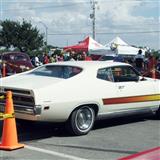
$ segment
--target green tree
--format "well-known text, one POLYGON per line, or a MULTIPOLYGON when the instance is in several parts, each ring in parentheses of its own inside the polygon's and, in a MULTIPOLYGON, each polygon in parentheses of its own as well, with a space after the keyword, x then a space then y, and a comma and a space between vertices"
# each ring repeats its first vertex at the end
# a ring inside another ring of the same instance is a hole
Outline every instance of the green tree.
POLYGON ((2 21, 0 24, 2 27, 2 28, 0 32, 0 45, 5 47, 8 48, 12 47, 12 46, 19 49, 21 52, 25 52, 34 50, 38 49, 43 46, 44 43, 43 38, 44 38, 42 34, 40 34, 38 29, 35 27, 33 27, 31 23, 24 20, 23 21, 22 23, 16 21, 4 20, 6 21, 2 21))

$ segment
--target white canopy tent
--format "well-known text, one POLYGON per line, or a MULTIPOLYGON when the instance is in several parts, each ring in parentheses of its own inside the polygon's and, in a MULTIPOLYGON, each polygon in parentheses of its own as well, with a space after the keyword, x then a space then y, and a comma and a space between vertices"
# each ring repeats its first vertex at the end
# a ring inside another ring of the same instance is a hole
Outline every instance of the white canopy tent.
POLYGON ((90 38, 89 48, 89 52, 90 54, 99 55, 105 55, 107 52, 108 54, 108 52, 110 48, 103 45, 94 40, 95 39, 90 38))
MULTIPOLYGON (((140 48, 133 47, 128 44, 121 39, 121 38, 117 36, 116 38, 115 38, 111 41, 105 45, 107 47, 111 49, 109 50, 113 52, 112 53, 123 55, 129 56, 133 56, 137 55, 138 52, 140 48)), ((143 56, 145 54, 145 50, 141 49, 142 51, 143 56)))

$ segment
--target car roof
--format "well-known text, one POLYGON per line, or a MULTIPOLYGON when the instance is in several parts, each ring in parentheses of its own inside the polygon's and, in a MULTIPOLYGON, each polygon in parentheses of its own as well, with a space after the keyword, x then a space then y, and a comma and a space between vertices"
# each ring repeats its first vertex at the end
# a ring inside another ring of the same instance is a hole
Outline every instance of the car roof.
POLYGON ((23 52, 3 52, 3 56, 6 55, 23 55, 21 54, 26 55, 28 56, 29 55, 23 52))
POLYGON ((126 63, 117 62, 101 61, 66 61, 64 62, 59 62, 47 64, 48 65, 61 65, 74 66, 84 68, 88 68, 92 67, 93 69, 93 67, 97 68, 110 67, 115 66, 126 65, 130 65, 126 63))

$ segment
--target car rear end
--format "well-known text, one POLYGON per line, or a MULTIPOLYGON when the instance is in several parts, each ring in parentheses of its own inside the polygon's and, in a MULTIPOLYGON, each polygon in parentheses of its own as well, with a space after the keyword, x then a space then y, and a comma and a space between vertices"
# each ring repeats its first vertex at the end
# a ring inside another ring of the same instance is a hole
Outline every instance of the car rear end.
MULTIPOLYGON (((7 91, 12 91, 12 95, 14 108, 15 113, 17 118, 32 120, 37 120, 37 119, 41 113, 41 109, 40 106, 36 106, 35 104, 35 100, 34 95, 32 90, 28 90, 12 88, 2 87, 0 89, 0 95, 4 95, 5 96, 7 91)), ((5 110, 5 100, 6 102, 5 98, 0 100, 0 112, 4 112, 5 110)))

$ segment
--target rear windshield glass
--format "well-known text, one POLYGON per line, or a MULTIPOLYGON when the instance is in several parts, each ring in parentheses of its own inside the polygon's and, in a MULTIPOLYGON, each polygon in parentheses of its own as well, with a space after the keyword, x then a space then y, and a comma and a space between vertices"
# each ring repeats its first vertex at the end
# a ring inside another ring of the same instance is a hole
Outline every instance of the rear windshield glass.
POLYGON ((74 76, 78 74, 82 71, 82 68, 77 67, 73 66, 60 66, 56 65, 58 66, 43 66, 34 70, 28 74, 43 76, 53 77, 66 79, 74 76))

